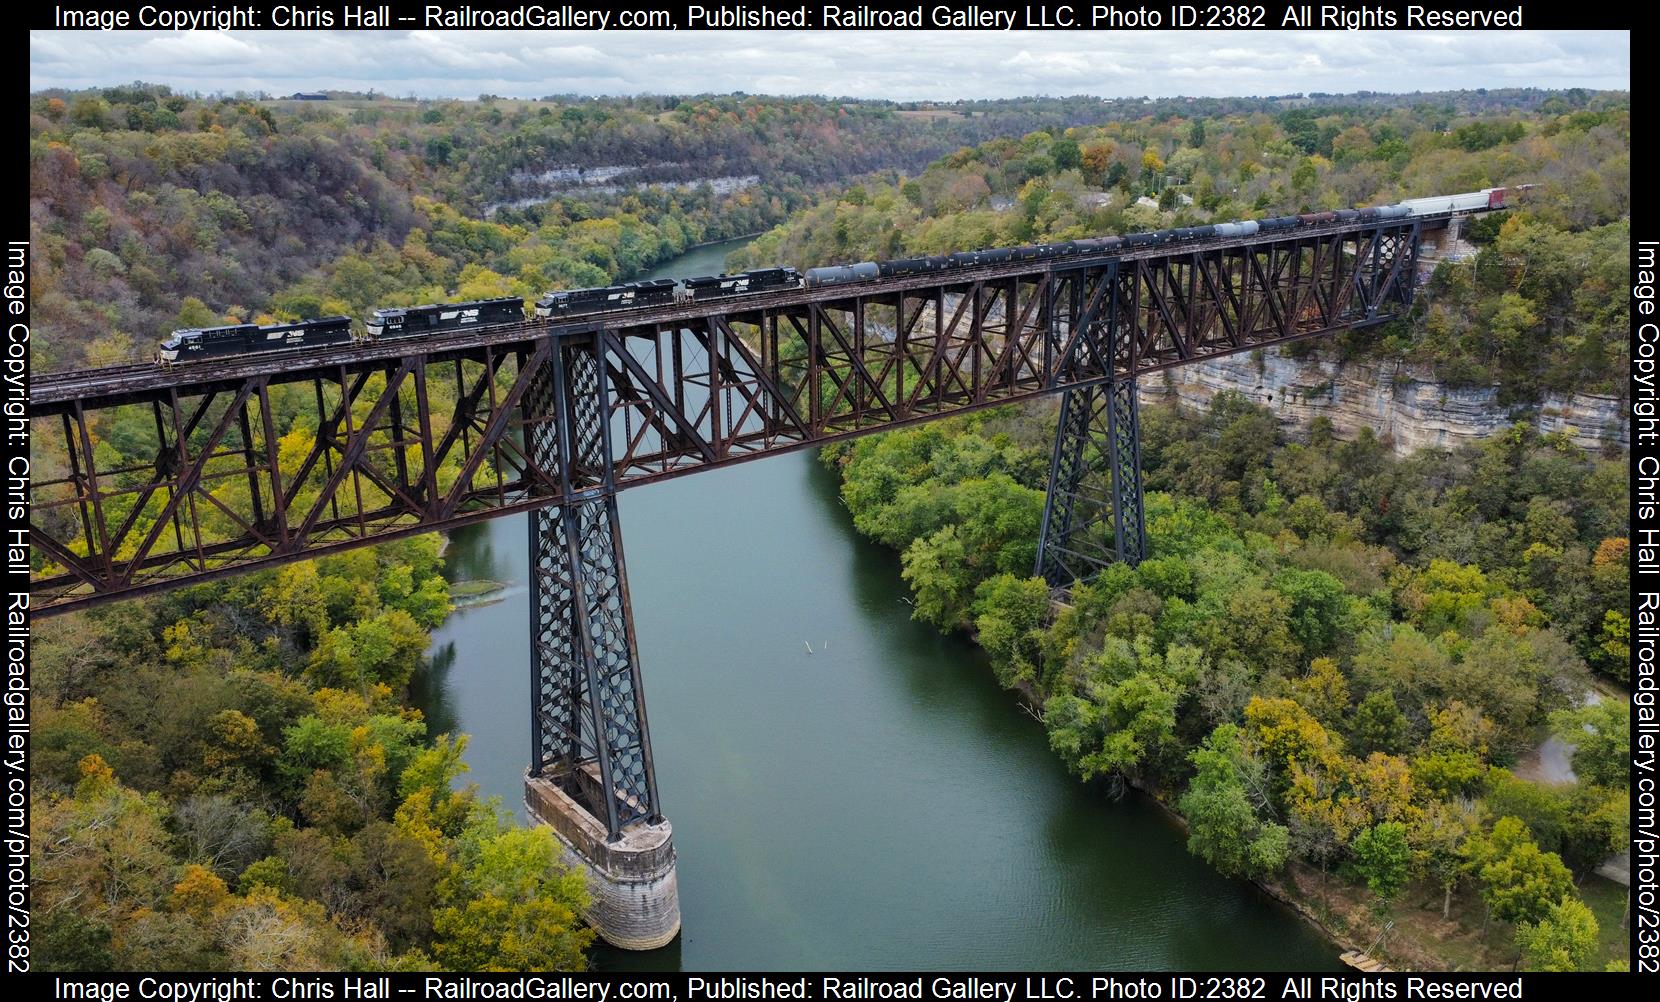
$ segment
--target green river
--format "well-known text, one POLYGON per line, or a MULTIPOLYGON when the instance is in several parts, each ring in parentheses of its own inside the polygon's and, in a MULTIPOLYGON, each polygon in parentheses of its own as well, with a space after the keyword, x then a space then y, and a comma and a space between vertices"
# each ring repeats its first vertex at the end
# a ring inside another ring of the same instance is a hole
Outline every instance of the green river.
MULTIPOLYGON (((684 933, 664 950, 638 955, 597 946, 593 960, 603 970, 949 969, 1048 970, 1340 969, 1335 946, 1249 884, 1224 879, 1186 852, 1182 832, 1157 807, 1134 795, 1115 802, 1070 776, 1048 748, 1043 730, 995 680, 975 645, 912 621, 896 554, 858 537, 837 494, 837 479, 809 453, 795 453, 626 491, 619 497, 624 543, 662 805, 675 830, 684 933)), ((522 815, 521 781, 529 751, 526 521, 518 515, 456 531, 447 555, 450 579, 505 581, 498 601, 459 610, 433 635, 432 667, 416 679, 414 695, 434 730, 470 733, 468 779, 522 815)), ((712 274, 737 242, 694 250, 650 277, 712 274)))

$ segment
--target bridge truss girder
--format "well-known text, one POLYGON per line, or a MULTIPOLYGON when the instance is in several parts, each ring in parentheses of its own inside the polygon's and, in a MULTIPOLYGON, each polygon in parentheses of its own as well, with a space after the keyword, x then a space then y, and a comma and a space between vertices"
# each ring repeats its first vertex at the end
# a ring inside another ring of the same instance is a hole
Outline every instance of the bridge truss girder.
POLYGON ((1230 352, 1257 339, 1292 340, 1303 325, 1314 322, 1324 331, 1369 325, 1394 317, 1410 306, 1414 291, 1418 230, 1409 226, 1346 246, 1342 241, 1266 245, 1265 253, 1173 256, 1162 260, 1125 262, 1106 278, 1097 293, 1107 299, 1105 310, 1085 312, 1091 335, 1084 346, 1111 359, 1109 379, 1067 388, 1060 404, 1035 572, 1057 589, 1092 579, 1114 561, 1138 565, 1148 555, 1140 458, 1136 374, 1230 352))
POLYGON ((522 511, 565 505, 641 483, 984 407, 1095 387, 1196 360, 1303 339, 1392 318, 1411 303, 1418 229, 1413 221, 1393 221, 1134 257, 1018 263, 873 283, 678 305, 600 318, 587 326, 503 325, 436 340, 389 342, 327 354, 272 355, 161 370, 142 366, 42 378, 31 387, 35 479, 31 481, 31 538, 42 558, 32 579, 36 610, 48 613, 522 511), (580 347, 602 375, 607 453, 552 452, 538 444, 554 422, 548 378, 574 378, 553 360, 580 347))

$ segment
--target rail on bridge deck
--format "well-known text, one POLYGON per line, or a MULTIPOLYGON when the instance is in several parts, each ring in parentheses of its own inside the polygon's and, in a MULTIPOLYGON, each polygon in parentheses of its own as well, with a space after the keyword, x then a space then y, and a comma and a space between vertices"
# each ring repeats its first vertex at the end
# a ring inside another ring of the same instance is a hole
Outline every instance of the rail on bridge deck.
MULTIPOLYGON (((560 504, 707 468, 1007 402, 1066 392, 1110 400, 1106 385, 1175 365, 1390 319, 1411 304, 1419 232, 1437 221, 1415 218, 1343 224, 1099 257, 982 266, 856 285, 794 290, 633 310, 563 324, 515 323, 430 339, 234 358, 167 369, 140 365, 37 377, 29 391, 35 450, 31 531, 39 556, 32 579, 35 609, 48 613, 392 538, 560 504), (534 443, 562 438, 600 445, 559 461, 534 443)), ((1062 535, 1097 531, 1080 508, 1062 535)))

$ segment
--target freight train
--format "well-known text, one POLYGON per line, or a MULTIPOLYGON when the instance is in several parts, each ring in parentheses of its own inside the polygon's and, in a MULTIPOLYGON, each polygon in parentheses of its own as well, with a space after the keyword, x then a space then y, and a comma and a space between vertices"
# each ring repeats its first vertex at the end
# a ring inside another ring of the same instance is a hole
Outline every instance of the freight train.
MULTIPOLYGON (((1345 223, 1388 221, 1411 217, 1503 209, 1508 195, 1526 195, 1532 184, 1511 188, 1490 188, 1468 193, 1407 200, 1393 205, 1302 214, 1052 243, 813 268, 803 274, 789 267, 759 269, 731 275, 645 280, 604 287, 550 291, 537 300, 530 314, 534 319, 551 320, 794 289, 838 286, 977 266, 1083 257, 1102 257, 1200 241, 1224 240, 1345 223)), ((497 324, 520 324, 526 321, 522 300, 507 298, 378 310, 364 323, 365 335, 355 334, 350 318, 342 316, 262 326, 251 324, 177 330, 157 347, 156 362, 165 366, 228 356, 412 337, 423 337, 497 324)))

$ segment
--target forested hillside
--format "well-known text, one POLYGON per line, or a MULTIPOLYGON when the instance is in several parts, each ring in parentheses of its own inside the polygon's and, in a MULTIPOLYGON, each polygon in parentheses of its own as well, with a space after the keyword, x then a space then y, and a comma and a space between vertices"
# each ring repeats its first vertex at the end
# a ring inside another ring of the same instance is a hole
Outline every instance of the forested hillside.
POLYGON ((1114 108, 1089 98, 988 102, 945 113, 904 112, 887 103, 751 97, 509 100, 418 102, 341 95, 327 103, 188 97, 159 86, 138 84, 87 92, 43 92, 30 97, 30 232, 36 248, 34 346, 37 371, 148 358, 155 341, 177 326, 264 317, 290 319, 462 296, 540 292, 625 278, 694 244, 762 230, 808 204, 820 186, 878 169, 917 169, 963 143, 1048 126, 1107 120, 1114 108), (484 219, 488 206, 544 191, 534 175, 561 168, 625 167, 618 191, 579 188, 484 219), (759 178, 752 187, 722 193, 701 181, 735 175, 759 178), (645 187, 660 180, 691 187, 645 187))
POLYGON ((1448 383, 1500 383, 1509 395, 1529 396, 1553 389, 1622 393, 1626 351, 1630 177, 1630 109, 1624 94, 1522 94, 1472 104, 1466 95, 1416 95, 1387 105, 1334 96, 1286 110, 1210 114, 1201 104, 1109 124, 1003 138, 949 154, 915 176, 894 175, 854 186, 763 236, 746 249, 742 262, 810 265, 1066 239, 1398 201, 1405 198, 1524 183, 1539 185, 1521 210, 1484 218, 1470 228, 1482 252, 1472 261, 1444 268, 1431 283, 1410 320, 1336 338, 1341 350, 1427 362, 1448 383))

